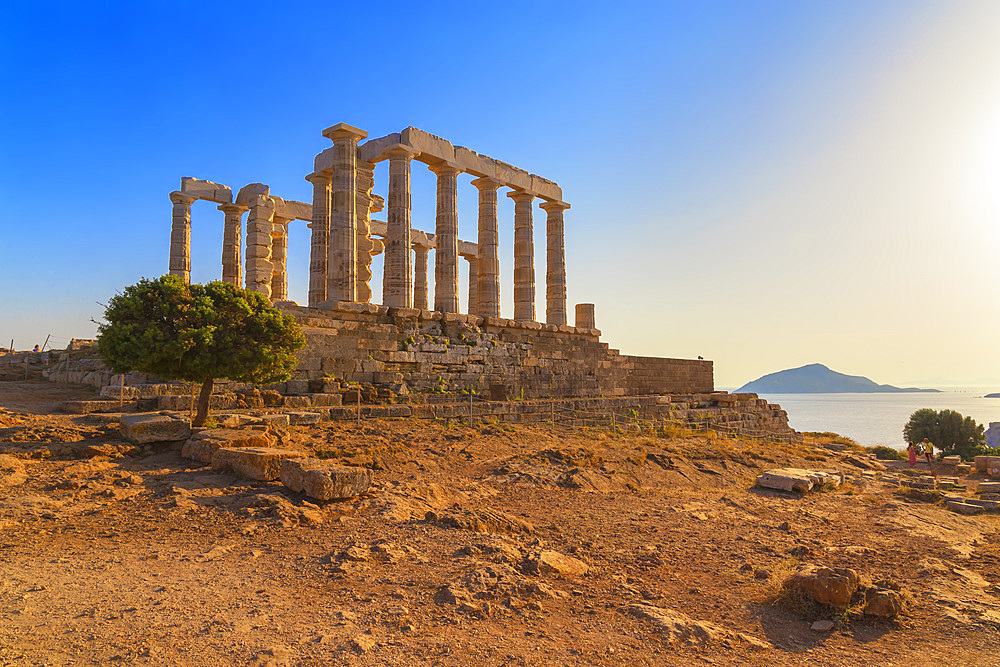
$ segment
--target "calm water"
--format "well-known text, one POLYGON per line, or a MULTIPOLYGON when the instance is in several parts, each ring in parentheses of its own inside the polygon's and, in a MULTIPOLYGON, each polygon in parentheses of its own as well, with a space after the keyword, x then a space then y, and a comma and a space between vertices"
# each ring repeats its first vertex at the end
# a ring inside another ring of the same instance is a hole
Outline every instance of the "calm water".
POLYGON ((849 437, 866 446, 883 445, 902 448, 906 445, 901 431, 912 413, 920 408, 950 409, 970 417, 987 427, 991 421, 1000 423, 1000 398, 983 399, 984 394, 1000 391, 1000 388, 970 388, 936 393, 836 394, 762 394, 769 402, 778 403, 788 412, 790 426, 799 431, 830 431, 849 437))

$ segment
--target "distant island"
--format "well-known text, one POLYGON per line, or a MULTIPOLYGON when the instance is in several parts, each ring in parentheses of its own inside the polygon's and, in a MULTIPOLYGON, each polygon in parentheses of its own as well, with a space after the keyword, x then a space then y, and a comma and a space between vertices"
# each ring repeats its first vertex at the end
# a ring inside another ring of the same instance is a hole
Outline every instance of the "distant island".
POLYGON ((991 393, 984 396, 986 398, 1000 398, 1000 393, 991 393))
POLYGON ((746 384, 733 393, 751 392, 760 394, 825 393, 885 393, 940 392, 935 389, 901 388, 890 385, 878 384, 865 377, 848 375, 837 372, 821 364, 816 363, 797 368, 785 370, 766 375, 746 384))

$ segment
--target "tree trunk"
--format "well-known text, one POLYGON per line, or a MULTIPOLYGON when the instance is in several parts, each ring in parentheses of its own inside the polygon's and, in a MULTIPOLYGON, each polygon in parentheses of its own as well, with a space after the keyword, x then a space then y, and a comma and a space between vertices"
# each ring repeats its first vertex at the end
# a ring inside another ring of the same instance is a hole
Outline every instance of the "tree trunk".
POLYGON ((208 416, 210 403, 210 399, 214 383, 214 379, 210 377, 204 380, 198 400, 197 412, 191 426, 200 427, 204 425, 208 416))

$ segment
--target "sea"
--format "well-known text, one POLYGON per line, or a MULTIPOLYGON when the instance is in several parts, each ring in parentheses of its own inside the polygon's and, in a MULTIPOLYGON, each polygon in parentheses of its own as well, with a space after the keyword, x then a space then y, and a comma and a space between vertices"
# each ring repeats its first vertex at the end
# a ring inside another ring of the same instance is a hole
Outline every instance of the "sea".
POLYGON ((761 398, 780 405, 787 412, 790 426, 798 431, 832 432, 848 437, 865 446, 882 445, 902 449, 906 446, 902 431, 911 414, 919 409, 928 408, 937 410, 950 409, 973 419, 988 429, 990 422, 1000 422, 1000 398, 983 398, 988 393, 1000 392, 999 387, 963 387, 943 390, 939 393, 836 393, 814 394, 760 394, 761 398))

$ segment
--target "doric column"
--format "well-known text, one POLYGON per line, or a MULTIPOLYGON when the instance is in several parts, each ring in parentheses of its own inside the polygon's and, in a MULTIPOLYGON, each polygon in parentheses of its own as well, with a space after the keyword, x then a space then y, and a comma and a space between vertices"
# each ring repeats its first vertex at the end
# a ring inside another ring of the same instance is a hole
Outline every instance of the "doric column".
POLYGON ((247 226, 246 253, 246 289, 260 293, 270 299, 273 268, 271 259, 273 218, 275 210, 275 202, 267 195, 257 195, 250 201, 247 226))
POLYGON ((514 320, 535 321, 535 291, 532 202, 535 195, 519 190, 506 194, 515 201, 514 260, 514 320))
POLYGON ((329 172, 314 172, 305 177, 313 184, 313 198, 311 232, 310 269, 308 305, 313 308, 317 307, 326 300, 327 290, 327 271, 330 224, 330 190, 331 176, 329 172))
POLYGON ((341 123, 324 130, 323 135, 331 139, 333 143, 330 224, 330 238, 328 260, 327 301, 333 303, 344 301, 357 301, 357 252, 356 247, 357 225, 357 142, 367 136, 366 131, 341 123))
POLYGON ((469 263, 468 294, 468 313, 473 315, 477 314, 478 308, 478 259, 476 255, 463 254, 462 257, 469 263))
POLYGON ((457 176, 460 170, 452 164, 443 162, 429 167, 437 176, 437 196, 435 238, 435 293, 434 310, 444 312, 459 313, 458 285, 458 226, 457 203, 457 176))
POLYGON ((428 310, 428 255, 430 247, 415 244, 412 246, 414 253, 414 260, 413 307, 424 310, 428 310))
POLYGON ((567 323, 566 280, 563 212, 571 206, 561 201, 548 201, 539 206, 547 212, 546 247, 546 322, 550 324, 563 325, 567 323))
POLYGON ((472 181, 479 191, 478 246, 478 272, 476 310, 471 312, 482 317, 500 317, 500 293, 498 243, 497 190, 501 184, 493 179, 482 177, 472 181))
POLYGON ((582 303, 575 306, 575 327, 586 329, 596 329, 595 306, 593 303, 582 303))
POLYGON ((172 222, 168 270, 169 274, 180 276, 186 282, 190 282, 191 260, 191 205, 196 198, 178 191, 173 191, 169 196, 172 203, 172 222))
POLYGON ((370 283, 373 275, 371 269, 372 258, 375 245, 371 237, 371 212, 373 199, 374 175, 375 164, 370 162, 357 162, 357 228, 356 237, 357 259, 356 300, 361 303, 371 303, 372 293, 370 283))
POLYGON ((389 172, 387 226, 385 248, 383 285, 383 300, 385 306, 409 308, 413 306, 413 289, 411 279, 411 259, 410 255, 411 239, 411 186, 410 171, 411 161, 415 154, 405 146, 397 146, 388 150, 386 154, 389 160, 389 172))
POLYGON ((222 281, 242 287, 241 245, 242 245, 241 219, 242 213, 248 209, 244 206, 236 204, 222 204, 217 208, 224 212, 224 232, 222 256, 222 281))
POLYGON ((288 224, 291 219, 274 216, 272 228, 272 266, 271 297, 273 301, 282 301, 287 300, 287 242, 288 224))

